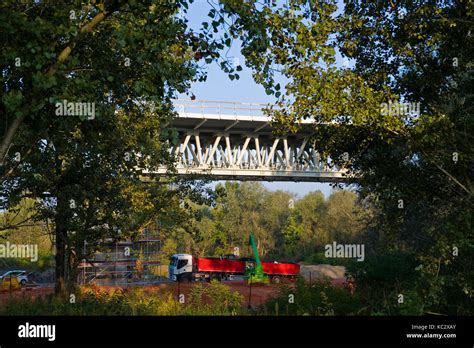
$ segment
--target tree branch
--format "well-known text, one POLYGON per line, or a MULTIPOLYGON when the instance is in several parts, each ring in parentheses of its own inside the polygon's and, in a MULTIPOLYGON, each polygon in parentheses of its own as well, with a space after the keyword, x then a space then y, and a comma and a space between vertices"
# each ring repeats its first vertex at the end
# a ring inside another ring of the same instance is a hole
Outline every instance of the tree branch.
MULTIPOLYGON (((101 12, 94 16, 92 20, 86 24, 81 28, 79 33, 61 52, 58 57, 56 61, 48 70, 47 74, 50 76, 54 75, 57 71, 60 64, 66 60, 69 56, 78 40, 84 35, 91 32, 97 25, 99 23, 105 19, 109 13, 111 13, 116 9, 113 7, 110 12, 101 12)), ((25 113, 23 113, 21 117, 16 117, 8 129, 6 135, 2 141, 0 148, 0 165, 3 165, 9 148, 13 140, 14 135, 15 135, 23 121, 25 113)))
MULTIPOLYGON (((439 165, 433 160, 429 161, 434 165, 442 172, 446 175, 452 180, 460 187, 469 195, 472 195, 472 192, 464 185, 460 182, 451 174, 439 165)), ((429 159, 429 156, 423 151, 422 150, 423 155, 427 158, 429 159)))

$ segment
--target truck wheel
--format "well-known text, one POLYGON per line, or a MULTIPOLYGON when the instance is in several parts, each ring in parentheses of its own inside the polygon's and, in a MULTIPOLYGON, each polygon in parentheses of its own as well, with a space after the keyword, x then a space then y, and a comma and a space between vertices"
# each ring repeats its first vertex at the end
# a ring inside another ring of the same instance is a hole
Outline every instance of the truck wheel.
POLYGON ((184 274, 180 276, 180 278, 181 282, 188 283, 192 281, 192 275, 190 274, 184 274))
POLYGON ((26 285, 26 280, 24 279, 23 278, 20 282, 21 285, 24 286, 26 285))
POLYGON ((214 280, 218 280, 216 281, 221 282, 222 278, 223 277, 219 274, 211 274, 210 279, 210 281, 214 280))
POLYGON ((278 284, 282 281, 281 280, 279 276, 273 276, 272 278, 272 282, 276 284, 278 284))

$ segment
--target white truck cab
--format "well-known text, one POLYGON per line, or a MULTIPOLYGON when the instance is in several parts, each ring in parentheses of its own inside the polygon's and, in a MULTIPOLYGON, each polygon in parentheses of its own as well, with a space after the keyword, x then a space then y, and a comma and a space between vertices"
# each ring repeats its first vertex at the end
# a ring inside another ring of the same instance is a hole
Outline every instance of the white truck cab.
POLYGON ((169 266, 169 280, 176 281, 184 279, 191 279, 193 267, 193 256, 189 254, 175 254, 171 256, 169 266))

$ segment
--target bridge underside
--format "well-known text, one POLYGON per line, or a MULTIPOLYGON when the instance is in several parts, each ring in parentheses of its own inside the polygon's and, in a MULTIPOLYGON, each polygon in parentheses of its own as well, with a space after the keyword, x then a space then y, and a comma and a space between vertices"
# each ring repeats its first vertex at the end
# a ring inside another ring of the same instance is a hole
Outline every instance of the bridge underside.
MULTIPOLYGON (((178 176, 195 177, 199 177, 217 180, 253 181, 265 181, 269 182, 274 181, 312 182, 329 182, 327 183, 343 182, 347 181, 347 177, 344 177, 342 173, 312 172, 301 172, 277 170, 260 170, 211 168, 205 169, 177 168, 177 172, 178 176)), ((162 175, 166 175, 166 169, 161 169, 155 174, 162 175)))

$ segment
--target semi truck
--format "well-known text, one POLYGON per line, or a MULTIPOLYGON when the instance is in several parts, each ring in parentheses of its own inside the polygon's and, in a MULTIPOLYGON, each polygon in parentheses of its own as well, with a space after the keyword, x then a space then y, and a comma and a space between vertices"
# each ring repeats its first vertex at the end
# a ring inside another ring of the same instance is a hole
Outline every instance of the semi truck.
POLYGON ((253 235, 250 233, 249 243, 252 247, 255 258, 238 258, 233 255, 227 255, 223 257, 215 258, 205 258, 194 256, 190 254, 175 254, 170 258, 169 271, 169 278, 173 281, 210 281, 214 279, 219 281, 232 279, 236 275, 244 275, 251 281, 266 282, 271 281, 278 284, 282 278, 295 278, 300 272, 300 265, 295 263, 261 262, 258 253, 253 235))
MULTIPOLYGON (((247 275, 256 265, 255 260, 250 258, 232 259, 227 257, 215 258, 204 258, 198 257, 188 254, 175 254, 170 258, 169 271, 169 278, 173 281, 210 281, 214 279, 219 281, 224 280, 230 280, 236 275, 247 275)), ((295 263, 261 262, 264 274, 274 283, 278 283, 284 278, 288 278, 292 279, 298 275, 300 271, 300 265, 295 263)))

